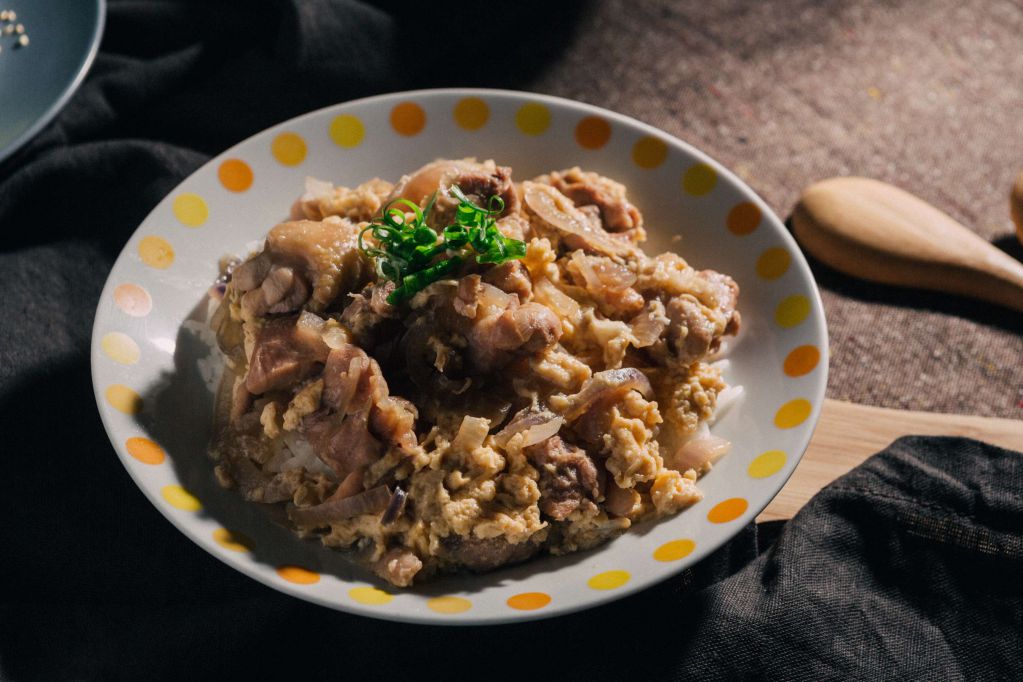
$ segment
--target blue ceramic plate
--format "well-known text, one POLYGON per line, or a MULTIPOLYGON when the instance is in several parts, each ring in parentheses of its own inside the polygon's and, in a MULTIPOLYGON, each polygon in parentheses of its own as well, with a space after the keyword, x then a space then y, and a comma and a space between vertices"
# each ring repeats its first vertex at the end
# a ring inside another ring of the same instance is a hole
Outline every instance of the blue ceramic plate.
POLYGON ((96 54, 102 33, 105 8, 105 0, 1 0, 0 9, 16 11, 16 24, 22 24, 30 43, 24 47, 17 45, 17 34, 4 35, 2 29, 9 22, 0 22, 0 161, 4 160, 39 132, 63 107, 82 81, 96 54))

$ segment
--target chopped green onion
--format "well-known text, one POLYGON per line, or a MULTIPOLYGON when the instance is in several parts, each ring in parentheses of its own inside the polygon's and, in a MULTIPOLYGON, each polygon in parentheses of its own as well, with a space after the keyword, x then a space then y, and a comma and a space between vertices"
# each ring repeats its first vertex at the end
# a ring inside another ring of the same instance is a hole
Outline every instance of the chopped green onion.
POLYGON ((425 209, 406 199, 396 199, 384 206, 380 214, 359 233, 358 242, 360 250, 374 261, 377 274, 380 278, 394 282, 398 286, 387 298, 389 303, 396 304, 408 299, 432 283, 455 271, 469 257, 482 264, 499 264, 524 257, 526 250, 525 242, 504 236, 496 226, 496 216, 503 212, 505 204, 502 198, 496 195, 489 197, 486 208, 482 208, 471 201, 457 185, 452 185, 447 192, 460 202, 455 210, 454 223, 443 228, 439 234, 425 222, 435 203, 437 192, 432 195, 425 209), (369 231, 378 247, 367 245, 362 237, 369 231))

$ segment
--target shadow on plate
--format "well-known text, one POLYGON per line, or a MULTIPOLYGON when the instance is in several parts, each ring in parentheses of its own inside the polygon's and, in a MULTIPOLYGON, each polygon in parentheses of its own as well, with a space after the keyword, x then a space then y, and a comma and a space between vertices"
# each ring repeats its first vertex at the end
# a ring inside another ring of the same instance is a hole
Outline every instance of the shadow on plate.
MULTIPOLYGON (((166 374, 142 396, 144 408, 139 420, 149 436, 164 448, 182 486, 202 502, 201 514, 216 521, 219 525, 250 540, 252 546, 251 557, 258 563, 274 568, 281 566, 299 566, 350 582, 364 582, 389 591, 396 589, 345 557, 346 553, 321 546, 317 540, 299 538, 287 527, 282 506, 246 502, 236 491, 222 488, 213 476, 214 462, 206 453, 212 434, 215 388, 220 379, 223 363, 207 321, 208 299, 204 298, 191 312, 178 331, 174 352, 174 371, 166 374)), ((440 577, 408 591, 427 597, 460 592, 475 592, 540 573, 549 573, 586 560, 609 545, 605 544, 592 550, 561 556, 543 556, 535 560, 483 574, 457 574, 440 577)), ((651 522, 636 525, 631 532, 645 534, 656 525, 651 522)))

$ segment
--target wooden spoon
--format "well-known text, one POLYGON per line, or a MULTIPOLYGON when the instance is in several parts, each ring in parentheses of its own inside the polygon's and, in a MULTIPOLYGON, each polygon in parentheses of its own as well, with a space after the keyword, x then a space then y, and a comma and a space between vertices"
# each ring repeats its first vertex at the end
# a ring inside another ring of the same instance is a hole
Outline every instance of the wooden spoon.
POLYGON ((1010 209, 1012 217, 1016 227, 1017 238, 1023 243, 1023 171, 1017 177, 1010 194, 1010 209))
POLYGON ((880 283, 923 288, 974 297, 1023 312, 1023 264, 987 242, 938 209, 909 193, 888 184, 867 178, 845 177, 826 180, 812 185, 803 192, 792 217, 795 234, 806 249, 821 261, 844 273, 880 283))

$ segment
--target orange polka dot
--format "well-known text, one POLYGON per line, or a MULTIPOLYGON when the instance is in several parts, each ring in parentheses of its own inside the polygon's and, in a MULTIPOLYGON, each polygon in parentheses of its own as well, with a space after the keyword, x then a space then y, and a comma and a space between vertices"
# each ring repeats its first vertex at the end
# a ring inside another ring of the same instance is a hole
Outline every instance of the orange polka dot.
POLYGON ((238 532, 229 530, 225 528, 219 528, 214 531, 212 536, 215 542, 226 549, 237 552, 251 552, 254 546, 253 540, 238 532))
POLYGON ((732 521, 738 518, 748 510, 748 501, 742 498, 730 498, 719 503, 712 508, 708 513, 707 517, 710 522, 715 523, 724 523, 732 521))
POLYGON ((297 566, 281 566, 276 569, 277 574, 283 579, 292 583, 303 585, 316 584, 320 579, 320 575, 316 572, 297 566))
POLYGON ((805 375, 812 371, 818 365, 820 358, 820 351, 815 346, 809 345, 803 345, 794 349, 787 355, 783 366, 785 374, 791 377, 797 377, 805 375))
POLYGON ((764 251, 758 259, 756 265, 757 272, 760 277, 767 280, 773 280, 778 278, 786 273, 791 263, 791 256, 785 248, 781 247, 772 247, 764 251))
POLYGON ((125 444, 127 450, 130 456, 143 463, 153 465, 161 464, 165 458, 165 452, 158 444, 151 440, 143 437, 134 437, 128 439, 125 444))
POLYGON ((108 387, 105 391, 105 397, 108 403, 115 409, 129 415, 134 415, 141 411, 143 401, 140 395, 132 389, 126 386, 119 384, 115 384, 108 387))
POLYGON ((612 133, 610 124, 604 119, 596 116, 589 116, 582 119, 577 125, 575 129, 575 139, 580 146, 586 149, 594 150, 599 149, 606 145, 610 138, 612 133))
POLYGON ((422 131, 426 123, 426 113, 419 105, 413 102, 401 102, 392 109, 390 116, 390 122, 393 129, 399 134, 405 136, 413 136, 422 131))
POLYGON ((536 610, 547 606, 551 601, 550 595, 540 592, 530 592, 515 595, 509 598, 506 603, 510 607, 519 610, 536 610))
POLYGON ((278 135, 274 138, 271 144, 271 153, 280 164, 287 166, 297 166, 303 162, 307 154, 307 147, 303 138, 298 134, 291 132, 286 132, 278 135))
POLYGON ((367 605, 380 605, 388 603, 393 599, 393 595, 373 587, 357 587, 349 590, 348 594, 350 598, 359 603, 367 605))
POLYGON ((474 131, 483 127, 488 121, 490 114, 489 107, 483 99, 476 97, 469 97, 460 100, 455 106, 453 111, 453 115, 457 125, 465 130, 474 131))
POLYGON ((245 162, 239 159, 228 159, 221 163, 218 169, 218 177, 222 185, 231 192, 243 192, 247 190, 251 187, 253 180, 253 172, 250 166, 245 162))
POLYGON ((751 202, 743 202, 736 205, 730 210, 726 220, 727 229, 732 233, 738 236, 744 236, 749 234, 756 230, 761 221, 762 213, 759 207, 755 204, 751 202))
POLYGON ((753 460, 748 467, 748 474, 754 478, 765 478, 773 475, 783 468, 787 460, 787 456, 785 452, 780 450, 770 450, 762 453, 753 460))
POLYGON ((648 136, 640 139, 635 143, 632 149, 632 158, 635 164, 640 167, 646 169, 652 169, 658 167, 666 160, 668 153, 668 148, 665 142, 657 138, 648 136))
POLYGON ((140 240, 138 247, 139 256, 143 263, 151 267, 158 269, 166 269, 173 264, 175 257, 175 253, 171 245, 163 238, 156 236, 147 236, 140 240))
POLYGON ((808 400, 800 398, 792 400, 784 404, 777 412, 775 416, 774 422, 777 427, 783 429, 793 428, 803 423, 810 415, 812 411, 812 405, 808 400))
POLYGON ((472 603, 468 600, 463 598, 452 596, 442 596, 428 600, 427 607, 436 612, 444 614, 455 614, 464 612, 472 608, 472 603))
POLYGON ((692 553, 696 546, 695 542, 690 539, 680 539, 665 543, 656 549, 653 554, 654 559, 661 562, 668 562, 680 560, 692 553))
POLYGON ((114 302, 121 311, 133 317, 143 317, 149 314, 152 309, 152 300, 148 292, 140 286, 130 283, 126 283, 116 287, 113 294, 114 302))
POLYGON ((551 113, 549 109, 541 103, 525 103, 517 112, 515 119, 516 125, 520 131, 528 135, 535 136, 543 134, 548 128, 551 122, 551 113))
POLYGON ((784 328, 791 328, 796 326, 803 322, 809 315, 811 308, 810 300, 806 296, 798 295, 794 295, 785 298, 778 305, 775 312, 775 320, 778 325, 784 328))
POLYGON ((619 570, 614 570, 598 574, 592 577, 587 581, 587 585, 592 589, 601 590, 609 590, 618 588, 627 583, 631 577, 627 571, 619 570))
POLYGON ((717 179, 716 171, 708 165, 700 163, 692 166, 684 173, 682 182, 683 190, 687 193, 693 196, 703 196, 710 193, 716 185, 717 179))

